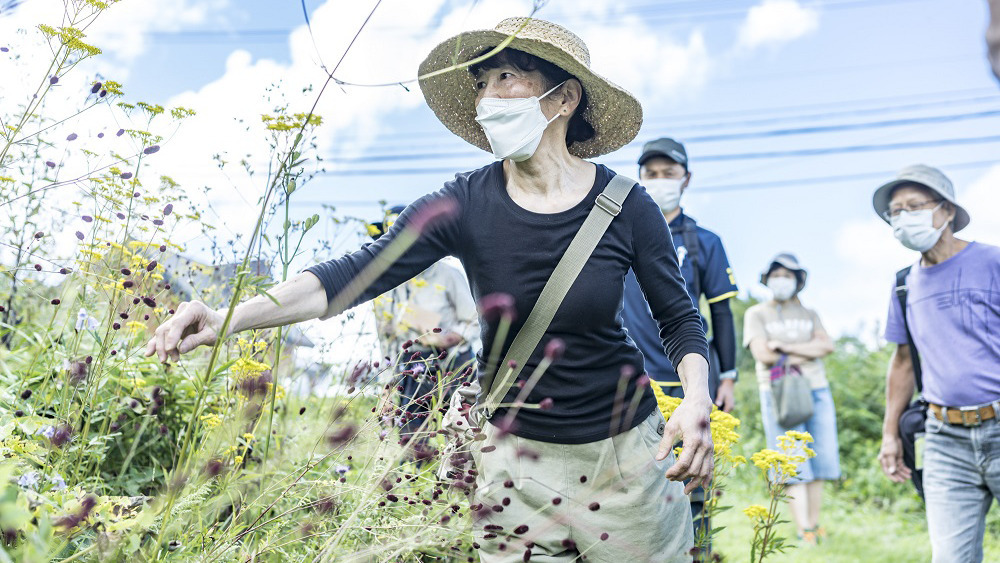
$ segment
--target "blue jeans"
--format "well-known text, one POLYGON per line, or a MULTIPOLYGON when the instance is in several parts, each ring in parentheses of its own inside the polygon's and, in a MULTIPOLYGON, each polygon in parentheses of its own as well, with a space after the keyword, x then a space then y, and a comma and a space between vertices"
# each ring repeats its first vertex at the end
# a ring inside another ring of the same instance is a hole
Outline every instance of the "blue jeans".
POLYGON ((976 427, 969 427, 947 424, 928 413, 926 425, 923 474, 927 519, 934 563, 969 563, 982 561, 986 516, 995 499, 1000 498, 1000 423, 995 417, 976 427))
POLYGON ((814 413, 812 417, 804 423, 790 428, 783 428, 778 424, 774 406, 773 395, 770 389, 760 389, 761 412, 768 448, 777 449, 777 437, 790 430, 810 433, 815 441, 807 446, 816 451, 816 456, 798 465, 796 478, 788 479, 789 484, 807 483, 816 480, 835 480, 840 477, 839 446, 835 408, 830 388, 812 389, 814 413))

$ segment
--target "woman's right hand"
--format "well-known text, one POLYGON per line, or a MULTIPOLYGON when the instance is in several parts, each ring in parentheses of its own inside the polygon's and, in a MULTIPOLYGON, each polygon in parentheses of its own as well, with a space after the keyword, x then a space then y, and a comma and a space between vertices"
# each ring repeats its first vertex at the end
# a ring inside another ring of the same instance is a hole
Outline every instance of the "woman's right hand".
POLYGON ((199 301, 192 301, 180 304, 173 316, 157 328, 147 345, 145 356, 157 355, 161 362, 176 361, 184 354, 202 345, 210 345, 215 343, 225 319, 223 315, 199 301))

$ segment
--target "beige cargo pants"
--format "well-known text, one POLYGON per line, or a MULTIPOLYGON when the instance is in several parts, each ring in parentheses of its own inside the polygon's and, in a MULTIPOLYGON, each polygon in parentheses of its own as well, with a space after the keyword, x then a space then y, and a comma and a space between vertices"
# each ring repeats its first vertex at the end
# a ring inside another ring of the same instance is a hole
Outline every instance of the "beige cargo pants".
POLYGON ((600 563, 685 562, 692 560, 693 537, 689 502, 681 483, 667 480, 663 475, 675 460, 673 453, 660 463, 654 457, 664 430, 664 420, 658 409, 632 430, 598 442, 575 445, 540 442, 509 435, 499 437, 496 426, 485 425, 486 438, 473 452, 479 474, 473 504, 474 532, 482 563, 591 561, 600 563))

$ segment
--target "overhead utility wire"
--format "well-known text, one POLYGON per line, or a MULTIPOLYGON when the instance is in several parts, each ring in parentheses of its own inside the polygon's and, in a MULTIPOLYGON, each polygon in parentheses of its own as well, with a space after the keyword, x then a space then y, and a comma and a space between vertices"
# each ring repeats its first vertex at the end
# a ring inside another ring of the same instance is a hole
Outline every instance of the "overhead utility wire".
MULTIPOLYGON (((818 176, 756 182, 708 185, 704 186, 695 185, 688 189, 688 196, 707 193, 749 191, 794 186, 807 186, 821 184, 837 183, 876 178, 890 178, 898 171, 875 171, 851 174, 818 176)), ((292 200, 290 204, 298 206, 318 206, 322 205, 343 206, 369 206, 378 204, 378 199, 369 199, 365 200, 292 200)), ((950 170, 977 169, 1000 165, 1000 160, 978 160, 939 165, 941 169, 950 170)))
MULTIPOLYGON (((695 136, 684 137, 684 143, 710 142, 753 139, 860 130, 923 124, 943 123, 977 119, 1000 117, 1000 108, 978 112, 896 119, 873 122, 852 123, 759 131, 695 136)), ((327 162, 340 163, 390 162, 403 161, 456 158, 471 156, 477 153, 461 151, 455 152, 420 153, 398 154, 378 154, 343 158, 334 156, 326 159, 327 162)))
MULTIPOLYGON (((914 141, 880 144, 859 145, 776 151, 707 155, 698 157, 699 162, 748 160, 827 155, 866 152, 979 144, 1000 142, 1000 135, 956 138, 927 141, 914 141)), ((328 170, 319 172, 320 175, 335 176, 354 176, 369 175, 376 176, 399 175, 444 174, 456 172, 455 167, 401 168, 375 168, 328 170)), ((610 165, 630 165, 634 164, 630 159, 603 162, 610 165)))
MULTIPOLYGON (((200 30, 154 31, 148 35, 160 41, 217 42, 232 41, 247 37, 253 38, 260 43, 285 41, 295 28, 259 28, 255 29, 223 30, 208 29, 200 30)), ((725 19, 742 16, 747 12, 746 7, 725 10, 688 12, 656 4, 616 13, 602 19, 603 23, 619 22, 628 17, 641 17, 647 21, 657 21, 664 18, 676 20, 679 25, 689 23, 693 19, 725 19)), ((869 8, 887 5, 911 3, 915 0, 846 0, 841 2, 823 2, 819 4, 822 8, 843 9, 869 8)), ((412 26, 374 26, 374 29, 412 29, 412 26)))
MULTIPOLYGON (((1000 102, 1000 94, 992 94, 984 96, 903 104, 815 113, 765 117, 742 120, 724 120, 709 122, 698 122, 698 120, 717 115, 711 114, 667 115, 647 120, 643 123, 644 128, 658 127, 661 122, 670 135, 676 136, 676 132, 695 129, 702 130, 785 123, 793 123, 799 121, 820 121, 837 117, 886 114, 938 107, 957 106, 990 102, 1000 102)), ((379 140, 378 145, 382 147, 390 147, 394 145, 417 145, 426 148, 431 145, 453 140, 455 136, 444 130, 407 131, 403 136, 387 137, 379 140)), ((737 115, 754 115, 758 113, 764 114, 782 110, 779 108, 767 108, 734 113, 737 115)), ((338 136, 341 145, 348 144, 361 136, 338 136)), ((882 101, 886 98, 877 98, 870 101, 882 101)), ((842 104, 851 104, 856 102, 848 101, 842 104)))

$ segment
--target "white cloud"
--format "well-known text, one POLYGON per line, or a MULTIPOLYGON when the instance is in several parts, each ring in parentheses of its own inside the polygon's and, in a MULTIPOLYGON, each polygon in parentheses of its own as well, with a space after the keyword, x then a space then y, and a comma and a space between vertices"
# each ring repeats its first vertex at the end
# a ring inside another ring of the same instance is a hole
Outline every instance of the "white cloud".
POLYGON ((802 37, 816 30, 819 22, 819 12, 813 8, 804 6, 796 0, 764 0, 762 3, 751 8, 739 31, 739 46, 752 49, 764 46, 774 46, 783 44, 802 37))
POLYGON ((957 202, 969 211, 971 219, 969 226, 959 233, 959 237, 971 240, 976 240, 995 245, 1000 245, 1000 213, 996 212, 1000 209, 1000 163, 990 169, 965 189, 958 188, 957 202))
MULTIPOLYGON (((150 31, 173 31, 210 22, 223 25, 223 15, 230 0, 125 0, 114 4, 94 18, 83 18, 78 25, 86 34, 85 41, 102 49, 103 55, 86 61, 81 71, 88 73, 100 72, 124 82, 130 65, 147 50, 150 31)), ((21 3, 11 15, 0 18, 0 38, 16 38, 18 29, 33 30, 41 23, 56 27, 67 25, 64 19, 64 2, 60 0, 36 0, 21 3)), ((49 49, 29 33, 11 45, 14 52, 28 62, 39 62, 52 58, 49 49)), ((85 16, 91 12, 86 10, 80 13, 85 16)))

